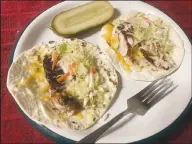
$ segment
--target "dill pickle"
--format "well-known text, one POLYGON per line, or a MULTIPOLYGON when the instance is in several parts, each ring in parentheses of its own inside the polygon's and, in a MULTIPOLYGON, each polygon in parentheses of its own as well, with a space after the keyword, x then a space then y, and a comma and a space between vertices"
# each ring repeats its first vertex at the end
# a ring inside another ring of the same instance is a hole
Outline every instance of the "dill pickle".
POLYGON ((66 11, 64 11, 56 15, 53 19, 51 25, 52 29, 58 34, 60 35, 64 35, 68 36, 70 35, 74 35, 80 32, 84 31, 102 24, 108 20, 113 16, 114 10, 112 5, 107 1, 94 1, 88 3, 66 11))

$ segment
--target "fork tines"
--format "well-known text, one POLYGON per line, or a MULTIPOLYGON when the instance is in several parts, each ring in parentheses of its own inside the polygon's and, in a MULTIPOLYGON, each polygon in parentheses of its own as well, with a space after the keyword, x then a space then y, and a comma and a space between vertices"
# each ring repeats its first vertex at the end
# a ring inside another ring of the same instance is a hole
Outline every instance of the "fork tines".
POLYGON ((147 104, 151 102, 158 96, 160 96, 164 94, 173 84, 173 83, 169 78, 165 77, 161 78, 160 78, 156 80, 150 84, 145 88, 138 93, 137 96, 140 97, 143 103, 147 104))

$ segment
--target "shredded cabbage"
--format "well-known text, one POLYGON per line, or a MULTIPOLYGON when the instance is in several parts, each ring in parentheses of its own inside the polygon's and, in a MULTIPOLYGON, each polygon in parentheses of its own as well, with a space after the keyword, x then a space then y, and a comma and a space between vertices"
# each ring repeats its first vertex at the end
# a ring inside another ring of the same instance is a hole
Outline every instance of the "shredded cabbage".
POLYGON ((90 68, 90 66, 91 66, 95 63, 92 61, 94 61, 93 57, 87 54, 85 54, 83 58, 82 57, 81 61, 84 65, 86 68, 90 68))
POLYGON ((141 12, 140 12, 135 16, 138 17, 143 17, 145 14, 141 12))
POLYGON ((83 77, 84 77, 88 74, 88 70, 81 62, 76 70, 76 75, 82 78, 83 77))
POLYGON ((134 30, 133 35, 136 39, 137 42, 136 42, 134 46, 139 43, 152 44, 152 43, 156 46, 157 42, 159 44, 161 49, 164 49, 160 51, 162 52, 166 52, 170 51, 173 47, 173 46, 169 40, 169 26, 168 26, 159 18, 154 21, 149 20, 145 17, 144 17, 143 13, 139 13, 136 17, 137 17, 136 19, 131 21, 134 27, 134 30), (146 22, 150 23, 149 24, 148 27, 146 27, 146 22))
POLYGON ((104 92, 98 91, 97 93, 97 97, 95 99, 97 102, 102 103, 104 99, 104 92))
MULTIPOLYGON (((66 91, 69 95, 77 97, 82 103, 84 107, 93 109, 96 106, 103 107, 104 105, 103 106, 104 95, 106 92, 105 88, 102 88, 102 84, 100 80, 100 75, 97 71, 92 73, 91 68, 91 67, 95 66, 96 67, 97 66, 95 62, 96 62, 94 58, 91 53, 95 52, 94 51, 93 49, 88 51, 80 45, 74 39, 74 41, 67 45, 67 48, 63 54, 62 52, 62 60, 61 58, 62 63, 72 64, 74 63, 78 65, 73 69, 72 74, 75 75, 75 79, 71 75, 71 79, 67 81, 68 80, 65 81, 66 91)), ((65 68, 66 70, 70 70, 70 66, 69 68, 65 68)), ((65 67, 69 67, 66 64, 65 67)))
POLYGON ((96 89, 99 85, 99 73, 97 71, 94 75, 94 83, 96 89))
POLYGON ((67 86, 66 91, 67 93, 73 96, 77 96, 75 88, 76 86, 76 82, 75 81, 71 81, 67 86))
POLYGON ((79 81, 81 82, 77 82, 75 86, 75 90, 77 95, 81 98, 84 98, 87 94, 89 92, 89 88, 88 90, 87 85, 85 81, 79 81))
POLYGON ((99 118, 96 111, 97 110, 89 109, 86 111, 86 122, 90 124, 92 123, 99 118))

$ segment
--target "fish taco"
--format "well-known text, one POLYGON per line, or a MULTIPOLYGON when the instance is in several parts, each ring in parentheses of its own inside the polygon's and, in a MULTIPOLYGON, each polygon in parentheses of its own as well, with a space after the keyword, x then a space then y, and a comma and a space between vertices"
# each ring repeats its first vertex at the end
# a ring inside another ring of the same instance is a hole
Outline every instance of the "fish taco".
POLYGON ((103 26, 100 33, 98 45, 103 52, 105 52, 111 62, 118 72, 119 71, 126 79, 142 80, 145 81, 152 81, 160 77, 165 76, 172 73, 178 69, 182 62, 184 55, 184 49, 183 42, 180 37, 170 24, 161 18, 151 14, 147 14, 140 12, 136 11, 132 11, 127 14, 121 16, 112 22, 107 24, 103 26))
POLYGON ((63 40, 53 41, 38 45, 24 52, 14 61, 9 70, 7 81, 7 86, 10 92, 20 107, 27 115, 29 117, 40 124, 53 125, 62 128, 68 128, 76 130, 82 130, 86 129, 92 125, 104 114, 113 98, 117 89, 118 81, 117 75, 115 70, 107 60, 105 54, 100 51, 97 47, 85 41, 77 39, 61 39, 63 40))

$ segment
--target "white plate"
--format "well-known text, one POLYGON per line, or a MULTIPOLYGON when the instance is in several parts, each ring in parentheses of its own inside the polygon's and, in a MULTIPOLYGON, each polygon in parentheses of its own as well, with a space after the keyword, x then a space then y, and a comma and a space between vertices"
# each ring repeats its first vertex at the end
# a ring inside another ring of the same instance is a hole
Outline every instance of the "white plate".
MULTIPOLYGON (((143 117, 130 115, 126 117, 120 121, 114 127, 107 131, 104 135, 98 142, 102 143, 106 142, 121 143, 125 143, 137 141, 144 139, 153 135, 161 131, 167 127, 172 123, 180 116, 187 106, 191 100, 191 45, 187 37, 180 27, 169 17, 165 14, 159 10, 143 2, 137 1, 110 1, 116 10, 115 15, 123 14, 128 12, 130 10, 136 10, 141 11, 147 13, 151 13, 155 15, 159 16, 168 21, 180 36, 184 43, 185 50, 185 54, 184 59, 181 66, 171 77, 175 83, 179 85, 173 92, 161 101, 156 105, 143 117)), ((83 4, 88 2, 86 1, 65 1, 54 6, 47 10, 41 14, 34 20, 30 23, 21 36, 16 46, 14 55, 14 59, 23 51, 31 48, 37 44, 51 40, 55 40, 61 37, 56 35, 50 30, 45 26, 49 25, 53 17, 60 12, 83 4)), ((107 121, 122 111, 126 108, 126 99, 130 97, 138 92, 148 84, 147 82, 131 81, 127 81, 121 78, 121 86, 118 98, 113 105, 106 114, 110 112, 110 117, 107 121)), ((79 140, 95 130, 106 122, 102 118, 99 122, 92 127, 87 130, 79 132, 77 131, 71 131, 63 129, 59 129, 55 127, 51 127, 48 125, 44 125, 48 128, 60 135, 67 138, 78 141, 79 140)), ((85 32, 78 36, 78 37, 86 40, 94 44, 97 44, 98 28, 85 32)))

